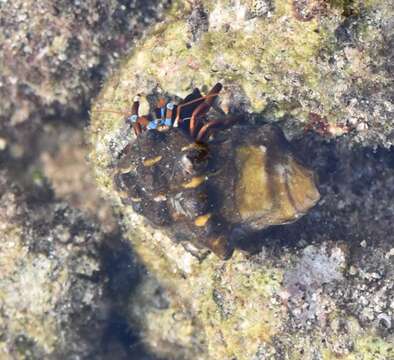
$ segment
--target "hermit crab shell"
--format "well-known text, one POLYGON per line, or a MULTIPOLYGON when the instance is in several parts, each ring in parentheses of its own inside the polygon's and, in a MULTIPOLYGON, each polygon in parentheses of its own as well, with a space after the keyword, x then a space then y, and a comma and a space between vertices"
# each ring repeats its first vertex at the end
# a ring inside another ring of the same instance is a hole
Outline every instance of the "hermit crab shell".
POLYGON ((314 173, 299 162, 294 156, 287 141, 280 129, 272 125, 236 125, 224 130, 220 130, 204 143, 199 143, 182 130, 177 128, 171 128, 164 132, 149 130, 139 135, 135 141, 131 141, 118 165, 115 180, 119 193, 125 205, 131 205, 136 212, 144 216, 153 226, 165 229, 173 240, 183 243, 190 250, 195 245, 196 255, 200 250, 209 249, 222 259, 226 259, 230 257, 235 247, 240 246, 240 241, 248 241, 248 237, 269 226, 283 224, 294 221, 306 213, 318 201, 320 196, 316 186, 314 173))
POLYGON ((225 140, 212 150, 220 160, 221 164, 221 170, 212 180, 216 186, 221 188, 223 192, 221 208, 221 214, 228 223, 234 224, 234 230, 241 228, 245 230, 261 230, 269 226, 283 224, 295 221, 303 215, 319 201, 320 195, 316 185, 314 172, 297 160, 291 151, 290 147, 281 130, 275 126, 267 125, 260 126, 234 126, 222 134, 225 140))

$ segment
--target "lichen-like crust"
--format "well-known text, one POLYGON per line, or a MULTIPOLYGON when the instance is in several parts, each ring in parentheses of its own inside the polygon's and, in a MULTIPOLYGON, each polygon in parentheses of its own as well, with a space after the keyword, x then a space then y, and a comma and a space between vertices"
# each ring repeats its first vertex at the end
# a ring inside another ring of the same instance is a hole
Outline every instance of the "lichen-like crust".
MULTIPOLYGON (((390 269, 388 251, 368 245, 359 252, 359 241, 365 237, 374 242, 384 238, 388 249, 390 240, 378 226, 388 224, 386 201, 373 201, 374 196, 379 200, 393 182, 389 169, 384 170, 372 187, 365 184, 354 194, 354 185, 369 179, 382 165, 364 165, 365 157, 355 157, 364 164, 358 167, 338 149, 334 166, 318 157, 311 161, 327 174, 333 167, 341 169, 324 185, 326 200, 302 226, 291 226, 271 233, 258 254, 251 256, 243 251, 235 251, 231 259, 224 262, 210 254, 201 261, 172 240, 171 231, 150 226, 144 217, 135 213, 130 205, 119 205, 129 240, 149 271, 160 282, 159 296, 151 283, 145 284, 130 299, 130 318, 142 326, 144 343, 159 357, 174 359, 231 359, 246 360, 266 358, 313 359, 392 359, 393 334, 375 332, 376 315, 390 307, 389 272, 382 276, 381 269, 390 269), (346 240, 357 253, 351 255, 337 240, 346 240), (359 253, 373 259, 360 263, 359 253), (158 307, 157 298, 164 298, 167 305, 158 307), (311 238, 317 243, 302 249, 311 238), (346 270, 354 265, 358 274, 346 270), (356 207, 366 201, 365 210, 356 207), (383 277, 377 281, 375 274, 383 277)), ((348 134, 350 144, 391 146, 392 142, 392 110, 390 106, 390 77, 391 36, 392 2, 380 0, 326 1, 326 9, 316 7, 317 1, 277 0, 204 0, 196 2, 174 1, 175 8, 123 63, 115 76, 110 77, 96 103, 96 108, 129 109, 135 94, 161 94, 176 101, 186 96, 195 87, 204 83, 208 89, 220 80, 225 85, 220 105, 225 113, 237 109, 259 121, 265 119, 272 123, 280 120, 289 138, 302 138, 304 150, 312 143, 316 146, 310 156, 318 154, 325 159, 327 148, 336 145, 313 141, 303 133, 309 129, 324 137, 348 134), (310 21, 300 21, 296 15, 308 15, 311 9, 314 14, 310 21)), ((122 131, 123 119, 114 114, 93 114, 90 136, 95 147, 92 156, 100 186, 117 204, 118 194, 113 191, 114 159, 129 140, 129 129, 122 131)), ((225 189, 220 186, 220 173, 210 177, 222 190, 222 199, 234 199, 236 181, 246 181, 261 159, 261 154, 250 158, 251 169, 243 177, 235 178, 236 168, 232 167, 232 185, 224 178, 225 189)), ((222 158, 233 158, 233 167, 237 161, 235 148, 222 143, 218 153, 210 143, 210 152, 223 167, 222 158)), ((237 145, 239 157, 241 147, 251 149, 253 133, 249 132, 246 141, 237 145)), ((220 209, 222 216, 237 214, 231 206, 221 203, 220 209)), ((236 133, 236 127, 217 134, 225 140, 227 132, 236 133)), ((196 219, 198 224, 205 223, 203 217, 196 219)))

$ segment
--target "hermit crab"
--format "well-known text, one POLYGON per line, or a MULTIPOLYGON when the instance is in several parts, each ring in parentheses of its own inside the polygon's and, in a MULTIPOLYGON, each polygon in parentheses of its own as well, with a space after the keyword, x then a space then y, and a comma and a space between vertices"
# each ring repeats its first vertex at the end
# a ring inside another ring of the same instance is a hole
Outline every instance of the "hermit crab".
POLYGON ((114 183, 124 204, 143 216, 154 226, 166 230, 173 240, 198 253, 199 249, 209 249, 222 259, 229 258, 240 239, 247 239, 248 235, 270 226, 292 222, 307 212, 319 199, 319 193, 316 186, 313 172, 300 163, 292 154, 287 141, 279 128, 272 125, 252 125, 243 120, 243 115, 232 116, 220 114, 215 116, 212 109, 223 86, 218 83, 205 96, 197 89, 177 104, 160 99, 152 114, 141 116, 139 112, 140 99, 137 95, 129 113, 125 118, 135 133, 121 153, 115 167, 114 183))

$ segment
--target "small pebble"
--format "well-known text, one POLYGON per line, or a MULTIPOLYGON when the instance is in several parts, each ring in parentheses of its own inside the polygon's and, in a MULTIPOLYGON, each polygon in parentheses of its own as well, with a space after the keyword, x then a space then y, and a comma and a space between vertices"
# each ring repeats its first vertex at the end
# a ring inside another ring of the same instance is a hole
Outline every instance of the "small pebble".
POLYGON ((357 269, 356 267, 352 265, 353 266, 350 266, 349 270, 349 274, 354 276, 355 275, 357 274, 357 269))
POLYGON ((359 123, 356 127, 356 130, 360 132, 365 131, 368 129, 368 124, 364 122, 359 123))
POLYGON ((0 151, 2 151, 6 149, 7 145, 7 140, 3 138, 0 138, 0 151))
POLYGON ((391 316, 387 315, 389 314, 382 313, 377 316, 377 320, 378 319, 380 325, 385 328, 387 329, 391 329, 392 325, 392 321, 391 316))
POLYGON ((394 256, 394 248, 391 248, 390 251, 385 254, 385 258, 388 259, 389 259, 389 258, 394 256))

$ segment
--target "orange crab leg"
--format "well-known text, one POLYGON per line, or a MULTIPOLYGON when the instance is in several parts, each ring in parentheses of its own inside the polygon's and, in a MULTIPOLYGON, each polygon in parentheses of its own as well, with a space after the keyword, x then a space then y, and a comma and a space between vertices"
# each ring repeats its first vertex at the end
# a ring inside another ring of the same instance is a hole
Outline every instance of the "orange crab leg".
POLYGON ((201 127, 196 136, 196 140, 197 142, 201 142, 209 131, 213 128, 221 126, 227 127, 231 125, 238 120, 236 117, 229 117, 225 119, 227 120, 216 120, 210 121, 201 127))
POLYGON ((186 106, 200 101, 205 98, 205 102, 209 102, 211 107, 213 102, 214 98, 218 96, 221 89, 222 89, 222 85, 218 82, 211 90, 207 95, 198 98, 181 104, 177 106, 177 108, 176 117, 174 122, 174 126, 176 126, 181 123, 180 114, 181 109, 186 106))
POLYGON ((212 105, 214 100, 218 95, 218 94, 222 88, 222 85, 218 82, 209 92, 204 102, 199 105, 193 112, 190 121, 190 134, 193 138, 195 135, 197 124, 197 117, 202 114, 206 113, 212 105))
POLYGON ((142 133, 142 128, 140 123, 137 122, 133 124, 133 129, 135 133, 136 136, 137 134, 137 136, 142 133))
POLYGON ((134 131, 135 135, 139 135, 142 131, 141 124, 140 126, 139 121, 138 113, 140 102, 139 104, 139 100, 140 98, 139 95, 135 96, 131 110, 131 114, 127 119, 127 121, 130 121, 130 123, 134 131))

